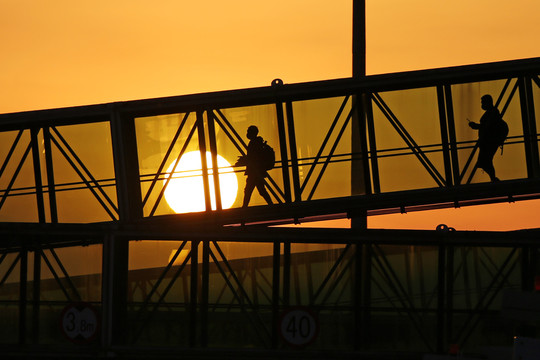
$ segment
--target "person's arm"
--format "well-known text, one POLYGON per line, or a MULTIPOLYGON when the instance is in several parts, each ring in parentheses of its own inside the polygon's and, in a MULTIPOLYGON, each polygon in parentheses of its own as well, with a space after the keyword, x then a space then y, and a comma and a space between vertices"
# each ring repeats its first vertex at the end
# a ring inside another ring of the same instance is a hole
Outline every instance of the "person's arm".
POLYGON ((247 155, 243 155, 239 156, 234 166, 246 166, 247 164, 247 155))
POLYGON ((480 128, 480 124, 478 123, 477 123, 470 121, 467 117, 469 127, 473 128, 471 129, 476 129, 476 130, 480 128))

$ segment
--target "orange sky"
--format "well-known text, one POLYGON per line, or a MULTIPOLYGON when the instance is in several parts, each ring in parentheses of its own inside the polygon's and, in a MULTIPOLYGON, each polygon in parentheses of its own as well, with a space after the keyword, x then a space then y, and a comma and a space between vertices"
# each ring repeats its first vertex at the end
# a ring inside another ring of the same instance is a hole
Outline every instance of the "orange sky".
MULTIPOLYGON (((346 77, 351 76, 352 0, 273 0, 268 2, 247 0, 214 1, 142 0, 0 0, 0 113, 100 103, 269 85, 272 79, 281 78, 287 83, 346 77)), ((539 0, 462 0, 444 1, 422 0, 366 0, 367 16, 367 73, 379 73, 534 57, 540 56, 539 0)), ((512 214, 513 221, 495 221, 498 228, 540 227, 540 222, 531 216, 540 206, 526 202, 489 208, 504 214, 512 214)), ((402 227, 422 221, 428 229, 437 225, 438 217, 427 222, 425 213, 372 218, 369 224, 402 227)), ((442 217, 457 216, 461 228, 494 228, 492 216, 481 222, 478 210, 459 209, 451 213, 444 211, 442 217)))

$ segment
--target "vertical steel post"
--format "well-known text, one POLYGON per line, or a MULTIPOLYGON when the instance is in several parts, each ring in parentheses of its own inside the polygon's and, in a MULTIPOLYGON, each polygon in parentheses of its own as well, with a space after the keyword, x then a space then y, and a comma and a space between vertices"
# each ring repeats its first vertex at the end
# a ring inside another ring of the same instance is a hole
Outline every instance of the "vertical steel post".
POLYGON ((450 152, 452 168, 453 176, 453 185, 460 185, 460 173, 459 160, 457 148, 456 130, 455 123, 455 118, 453 108, 453 100, 452 93, 450 85, 444 85, 444 92, 447 117, 446 117, 448 128, 448 137, 450 148, 450 152))
POLYGON ((271 348, 278 348, 279 342, 279 328, 280 308, 279 304, 280 284, 280 277, 281 255, 281 242, 278 240, 274 240, 273 247, 273 265, 272 288, 272 321, 271 348))
POLYGON ((36 197, 39 223, 46 223, 44 207, 43 187, 41 175, 40 156, 38 138, 38 134, 41 129, 31 128, 31 142, 33 162, 34 172, 34 176, 36 191, 36 197))
MULTIPOLYGON (((354 245, 355 253, 355 263, 353 280, 353 297, 354 305, 353 309, 355 322, 354 343, 355 349, 363 348, 369 345, 368 335, 370 324, 369 318, 370 298, 370 280, 371 252, 367 248, 369 245, 358 243, 354 245)), ((371 193, 371 182, 368 163, 366 129, 365 95, 362 94, 353 96, 352 100, 353 104, 353 119, 351 127, 352 130, 351 149, 353 156, 351 167, 351 194, 355 195, 371 193), (355 159, 356 156, 361 156, 363 159, 355 159)), ((357 230, 367 230, 368 226, 367 219, 367 211, 362 210, 351 213, 351 228, 357 230)))
POLYGON ((444 91, 443 87, 439 85, 436 89, 437 89, 437 97, 439 114, 440 128, 444 166, 445 174, 446 186, 453 186, 452 173, 452 168, 450 159, 449 140, 448 132, 446 111, 445 102, 444 91))
POLYGON ((45 154, 45 159, 47 174, 47 185, 48 191, 51 223, 58 223, 55 184, 51 142, 51 136, 49 127, 43 127, 43 134, 45 154))
POLYGON ((190 296, 189 336, 189 347, 195 347, 197 342, 197 319, 198 297, 198 252, 199 240, 193 240, 191 246, 191 263, 190 296))
POLYGON ((139 169, 137 147, 135 124, 134 118, 123 115, 113 110, 110 115, 111 135, 118 203, 119 217, 121 222, 137 220, 143 218, 143 213, 139 169))
POLYGON ((371 296, 371 291, 372 265, 372 261, 374 254, 371 243, 365 243, 364 248, 363 257, 364 259, 362 279, 363 283, 362 292, 363 290, 362 298, 362 302, 363 309, 361 309, 362 313, 363 321, 362 325, 363 329, 363 335, 362 337, 367 347, 371 342, 371 296))
POLYGON ((291 241, 284 241, 283 246, 283 306, 290 306, 290 294, 291 260, 291 241))
POLYGON ((25 246, 22 246, 20 252, 20 262, 19 285, 19 344, 23 345, 26 344, 27 322, 27 274, 28 256, 28 252, 25 246))
POLYGON ((276 105, 277 120, 278 126, 280 148, 280 152, 282 169, 285 203, 290 203, 292 198, 291 193, 290 174, 289 176, 288 161, 287 138, 286 136, 284 114, 283 111, 283 102, 277 102, 276 105))
POLYGON ((529 77, 524 77, 524 84, 525 92, 527 95, 528 121, 531 136, 530 140, 531 144, 531 153, 532 171, 534 177, 540 177, 540 157, 538 143, 537 133, 536 114, 535 110, 534 97, 532 85, 532 79, 529 77))
MULTIPOLYGON (((43 129, 43 141, 45 153, 45 162, 47 178, 47 185, 49 202, 50 222, 53 223, 58 223, 58 216, 56 196, 54 174, 51 140, 50 128, 46 125, 43 129)), ((39 333, 39 321, 40 281, 35 281, 40 279, 41 259, 41 251, 34 251, 34 291, 33 289, 34 297, 34 321, 33 325, 34 343, 38 343, 39 333)))
POLYGON ((351 127, 351 195, 357 195, 372 194, 371 175, 369 167, 369 155, 367 139, 367 119, 366 102, 368 101, 365 94, 357 94, 352 97, 352 107, 353 107, 351 127))
POLYGON ((221 195, 221 191, 219 179, 219 169, 217 157, 217 143, 216 138, 215 125, 214 114, 212 110, 207 110, 208 135, 212 161, 212 166, 214 185, 214 191, 216 202, 216 210, 222 210, 221 195))
MULTIPOLYGON (((377 145, 375 133, 373 110, 371 96, 371 94, 364 94, 364 110, 366 114, 367 129, 369 142, 369 155, 371 168, 372 186, 372 193, 376 194, 381 192, 380 185, 380 177, 378 164, 377 145)), ((365 169, 368 171, 370 169, 365 169)))
POLYGON ((296 140, 295 130, 294 125, 294 117, 292 104, 289 100, 286 103, 286 108, 288 131, 288 135, 290 152, 291 160, 291 169, 292 171, 293 183, 294 201, 297 202, 301 201, 301 192, 299 174, 298 158, 296 140))
POLYGON ((527 167, 529 178, 535 178, 540 176, 540 166, 536 123, 533 93, 531 79, 527 77, 518 78, 519 84, 519 92, 523 126, 525 147, 527 159, 527 167))
POLYGON ((445 307, 446 317, 446 329, 445 338, 447 342, 452 341, 453 312, 454 274, 454 246, 448 245, 446 248, 446 265, 445 269, 446 273, 446 303, 445 307))
POLYGON ((536 138, 536 133, 532 134, 530 126, 531 122, 532 122, 529 115, 529 108, 527 98, 527 93, 525 87, 525 82, 523 76, 518 79, 519 90, 519 94, 521 110, 522 124, 524 138, 525 156, 526 154, 527 173, 529 178, 533 178, 535 174, 534 162, 533 157, 533 149, 532 151, 533 143, 537 150, 536 142, 531 141, 532 137, 536 138))
MULTIPOLYGON (((362 161, 352 161, 351 174, 351 193, 356 194, 372 193, 370 174, 368 164, 368 151, 366 131, 368 131, 368 107, 371 103, 368 94, 357 94, 352 98, 354 110, 352 124, 352 154, 361 153, 362 161)), ((370 282, 371 252, 367 249, 369 245, 355 244, 355 268, 353 296, 354 305, 353 309, 355 321, 355 335, 354 344, 357 349, 368 344, 368 335, 370 327, 370 282)), ((352 71, 354 80, 362 80, 366 75, 366 27, 365 0, 353 0, 353 20, 352 71)), ((366 210, 359 213, 351 214, 351 228, 361 230, 368 229, 366 210)), ((374 137, 373 127, 369 135, 374 137)), ((374 142, 369 145, 374 146, 374 142)))
POLYGON ((127 290, 128 268, 128 255, 129 243, 128 239, 117 237, 111 234, 104 235, 103 248, 102 273, 102 330, 101 334, 102 338, 102 346, 107 347, 114 345, 126 344, 128 327, 127 322, 127 290))
MULTIPOLYGON (((129 239, 108 234, 104 236, 102 270, 102 322, 103 326, 102 337, 102 345, 106 347, 113 345, 125 344, 128 329, 127 318, 127 291, 129 248, 129 239)), ((134 118, 122 115, 113 108, 110 114, 111 141, 113 153, 119 216, 120 223, 127 223, 141 219, 143 215, 139 168, 138 162, 135 123, 134 118)))
MULTIPOLYGON (((41 271, 41 253, 37 250, 40 248, 39 239, 35 245, 33 266, 34 264, 32 290, 32 327, 31 331, 33 343, 38 343, 39 336, 40 312, 40 293, 41 271)), ((35 183, 36 191, 36 198, 39 223, 45 223, 46 221, 44 200, 43 185, 41 174, 40 155, 38 136, 40 129, 34 128, 31 131, 31 141, 35 183)))
POLYGON ((201 319, 201 338, 200 343, 203 348, 207 347, 208 343, 208 314, 209 292, 209 268, 210 246, 210 240, 204 240, 203 243, 202 270, 201 309, 200 307, 201 319))
POLYGON ((201 158, 202 172, 203 185, 205 198, 205 207, 206 211, 210 211, 212 207, 211 206, 211 202, 209 185, 208 170, 206 151, 206 145, 204 129, 204 123, 203 114, 201 111, 197 111, 197 121, 198 137, 199 149, 201 158))
MULTIPOLYGON (((373 252, 371 250, 371 244, 367 242, 355 244, 355 261, 353 281, 353 300, 354 304, 353 308, 354 324, 354 337, 353 342, 355 350, 368 349, 370 342, 371 320, 371 268, 373 252)), ((351 228, 361 231, 367 229, 367 212, 363 211, 351 217, 351 228)))
POLYGON ((35 247, 33 252, 34 256, 33 263, 33 270, 32 293, 32 331, 31 329, 32 337, 32 343, 39 344, 40 314, 41 276, 41 250, 40 252, 41 245, 36 242, 35 247))
MULTIPOLYGON (((361 144, 360 149, 362 153, 362 164, 364 176, 364 189, 366 194, 373 194, 372 178, 370 168, 369 155, 370 153, 368 147, 369 147, 368 140, 368 120, 369 116, 372 116, 371 100, 369 95, 364 93, 362 96, 362 103, 360 112, 363 116, 361 126, 362 131, 361 144)), ((378 165, 376 168, 378 172, 378 165)))
MULTIPOLYGON (((354 245, 355 257, 355 263, 353 279, 353 312, 355 328, 353 341, 355 349, 365 349, 369 344, 371 295, 371 256, 370 245, 358 243, 354 245)), ((351 166, 351 195, 372 194, 371 178, 369 167, 369 161, 367 139, 367 99, 366 94, 357 94, 352 97, 353 111, 351 129, 351 150, 353 155, 351 166), (360 155, 361 159, 355 159, 360 155)), ((367 211, 361 210, 350 214, 351 218, 351 228, 355 230, 367 230, 368 224, 367 211)))
MULTIPOLYGON (((354 160, 355 154, 361 154, 362 160, 367 159, 368 155, 367 150, 366 125, 366 111, 365 104, 366 100, 364 94, 358 94, 353 96, 352 103, 354 109, 351 128, 352 130, 352 150, 353 155, 352 164, 352 195, 365 194, 367 189, 371 189, 371 180, 365 176, 369 175, 369 171, 365 167, 368 162, 354 160)), ((355 80, 362 80, 366 75, 366 35, 365 0, 353 0, 353 31, 352 38, 353 42, 352 47, 352 75, 355 80)))
POLYGON ((446 278, 445 274, 446 262, 446 248, 445 244, 440 244, 438 248, 438 273, 437 296, 437 341, 436 348, 438 353, 443 353, 445 344, 445 328, 446 330, 445 321, 446 317, 445 304, 445 292, 446 288, 445 283, 446 278))
POLYGON ((365 0, 353 0, 353 42, 352 46, 353 70, 353 78, 359 78, 366 76, 366 25, 365 0))
POLYGON ((354 326, 354 338, 351 339, 355 350, 360 350, 368 343, 364 341, 366 337, 365 328, 364 329, 365 324, 363 320, 362 303, 362 295, 363 273, 362 269, 364 262, 364 247, 360 244, 355 244, 355 261, 352 292, 353 296, 354 326))

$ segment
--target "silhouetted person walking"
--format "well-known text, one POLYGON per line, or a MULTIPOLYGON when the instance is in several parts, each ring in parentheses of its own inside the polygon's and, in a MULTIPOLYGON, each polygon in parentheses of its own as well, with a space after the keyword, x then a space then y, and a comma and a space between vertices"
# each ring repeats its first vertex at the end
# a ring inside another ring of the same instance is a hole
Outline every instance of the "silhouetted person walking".
POLYGON ((258 128, 253 125, 248 127, 246 137, 250 140, 247 147, 247 154, 239 158, 235 166, 246 166, 245 175, 247 176, 244 194, 243 207, 247 207, 254 189, 256 187, 260 195, 265 199, 268 204, 272 204, 271 198, 265 187, 265 177, 268 176, 267 171, 263 165, 262 152, 264 141, 262 137, 258 135, 258 128))
POLYGON ((493 159, 498 147, 502 145, 508 131, 507 126, 506 131, 501 141, 501 122, 504 123, 503 127, 507 125, 503 121, 500 113, 493 103, 493 98, 489 95, 485 95, 481 97, 481 107, 485 111, 478 124, 469 120, 469 126, 473 129, 478 130, 478 139, 479 153, 476 166, 484 170, 489 176, 492 181, 499 181, 495 174, 495 169, 493 165, 493 159))

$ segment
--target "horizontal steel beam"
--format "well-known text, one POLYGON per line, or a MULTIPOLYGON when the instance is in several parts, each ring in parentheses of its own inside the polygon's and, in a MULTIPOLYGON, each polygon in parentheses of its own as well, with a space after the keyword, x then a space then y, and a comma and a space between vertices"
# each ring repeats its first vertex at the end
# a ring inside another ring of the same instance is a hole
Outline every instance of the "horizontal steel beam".
POLYGON ((239 227, 189 227, 173 218, 167 217, 142 223, 127 224, 121 227, 114 223, 97 225, 93 224, 83 224, 55 225, 30 223, 26 224, 0 223, 0 235, 4 240, 0 246, 0 252, 12 252, 24 246, 31 251, 32 244, 40 243, 42 248, 72 246, 84 246, 94 243, 102 243, 106 233, 130 240, 197 240, 266 243, 280 242, 340 244, 371 244, 433 246, 444 244, 448 245, 514 247, 538 245, 540 240, 540 229, 533 229, 514 231, 473 231, 423 230, 367 229, 362 230, 343 228, 323 228, 259 227, 255 226, 239 227))
MULTIPOLYGON (((208 239, 234 241, 270 241, 277 238, 282 240, 282 234, 276 237, 278 230, 268 227, 272 225, 303 222, 333 218, 348 218, 359 212, 371 215, 386 213, 415 211, 438 208, 447 208, 508 201, 508 202, 534 198, 540 198, 540 180, 516 180, 442 188, 426 189, 318 200, 304 202, 196 213, 157 216, 143 219, 130 223, 116 221, 92 224, 47 224, 25 223, 0 223, 0 248, 11 249, 23 246, 26 241, 38 240, 45 247, 78 245, 82 246, 102 241, 105 235, 125 236, 130 239, 208 239), (255 230, 261 227, 265 230, 255 230)), ((335 234, 328 237, 321 228, 313 232, 305 230, 290 233, 290 241, 325 242, 369 241, 361 236, 375 232, 359 233, 335 228, 335 234)), ((415 235, 406 241, 414 242, 418 233, 410 232, 415 235)), ((512 235, 511 242, 523 241, 516 239, 512 235)))
POLYGON ((540 58, 507 61, 424 70, 402 72, 367 76, 361 79, 347 78, 233 90, 121 102, 22 112, 18 113, 0 114, 0 131, 15 128, 21 128, 39 125, 52 121, 56 122, 68 119, 85 122, 102 121, 110 113, 117 112, 127 116, 146 116, 188 111, 256 105, 273 103, 277 99, 293 101, 345 95, 368 91, 383 91, 451 84, 491 80, 495 79, 540 74, 540 58))

